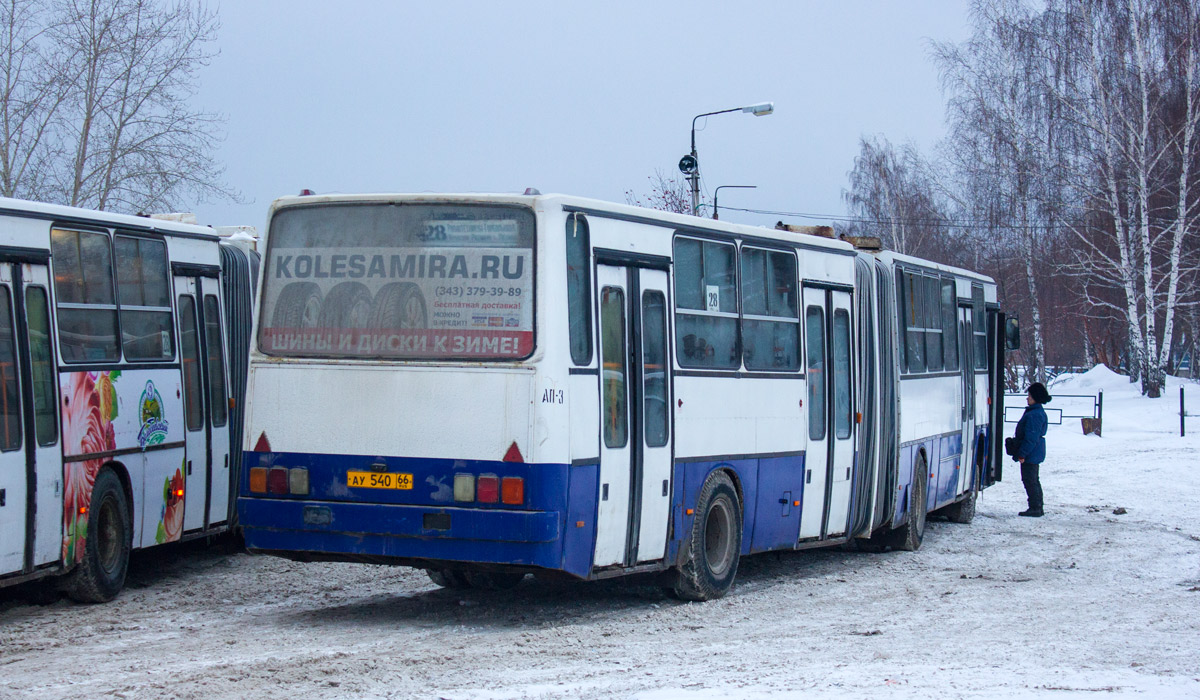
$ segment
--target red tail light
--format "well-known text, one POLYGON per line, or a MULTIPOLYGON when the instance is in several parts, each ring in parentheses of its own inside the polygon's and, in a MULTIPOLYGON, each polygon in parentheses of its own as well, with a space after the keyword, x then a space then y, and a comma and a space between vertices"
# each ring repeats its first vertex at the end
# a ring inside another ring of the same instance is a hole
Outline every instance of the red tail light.
POLYGON ((289 493, 289 469, 281 467, 274 467, 269 470, 267 480, 268 492, 277 495, 285 495, 289 493))
POLYGON ((500 480, 498 476, 494 474, 483 474, 478 477, 476 481, 476 497, 478 502, 485 503, 498 503, 500 496, 500 480))
POLYGON ((518 505, 523 503, 523 477, 504 477, 502 480, 502 502, 506 504, 518 505))

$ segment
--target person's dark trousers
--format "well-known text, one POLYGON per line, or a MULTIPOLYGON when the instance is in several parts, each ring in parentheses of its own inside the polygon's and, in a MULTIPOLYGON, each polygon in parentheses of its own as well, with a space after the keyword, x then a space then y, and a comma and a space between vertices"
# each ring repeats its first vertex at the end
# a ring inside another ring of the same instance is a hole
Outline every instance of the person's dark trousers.
POLYGON ((1021 463, 1021 478, 1027 493, 1029 509, 1040 513, 1043 509, 1043 494, 1039 478, 1039 464, 1021 463))

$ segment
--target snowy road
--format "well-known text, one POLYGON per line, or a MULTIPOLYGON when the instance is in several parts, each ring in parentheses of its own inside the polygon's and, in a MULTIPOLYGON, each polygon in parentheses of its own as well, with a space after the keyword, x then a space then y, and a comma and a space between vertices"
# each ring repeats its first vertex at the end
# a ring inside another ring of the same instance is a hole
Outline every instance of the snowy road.
POLYGON ((192 546, 136 557, 126 591, 110 605, 31 604, 7 592, 0 596, 0 697, 334 698, 339 697, 551 698, 1006 697, 1200 697, 1200 437, 1179 438, 1169 399, 1150 403, 1116 383, 1106 390, 1105 438, 1082 437, 1077 420, 1052 429, 1044 477, 1048 516, 1039 520, 1016 517, 1025 504, 1017 468, 1008 468, 1005 482, 984 493, 973 525, 931 522, 922 550, 915 553, 801 552, 745 558, 732 594, 711 603, 679 603, 651 587, 618 583, 556 584, 528 578, 512 593, 440 591, 416 570, 345 564, 301 564, 192 546))

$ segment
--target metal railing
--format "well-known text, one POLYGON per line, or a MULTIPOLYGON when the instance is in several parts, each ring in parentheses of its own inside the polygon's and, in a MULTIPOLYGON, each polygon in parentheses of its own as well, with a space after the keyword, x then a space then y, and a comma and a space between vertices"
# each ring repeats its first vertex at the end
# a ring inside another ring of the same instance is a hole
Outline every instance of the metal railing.
MULTIPOLYGON (((1061 425, 1064 418, 1076 418, 1101 419, 1103 412, 1103 391, 1095 395, 1082 395, 1054 394, 1052 402, 1054 406, 1044 406, 1048 423, 1054 425, 1061 425)), ((1005 394, 1005 423, 1017 423, 1025 409, 1025 393, 1019 394, 1005 394)))

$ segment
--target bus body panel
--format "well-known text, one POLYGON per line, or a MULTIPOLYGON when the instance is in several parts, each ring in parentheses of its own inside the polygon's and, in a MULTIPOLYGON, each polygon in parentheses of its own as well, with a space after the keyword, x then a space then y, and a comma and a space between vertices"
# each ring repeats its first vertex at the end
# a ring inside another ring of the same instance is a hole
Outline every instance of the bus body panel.
POLYGON ((790 377, 757 377, 749 375, 732 383, 716 377, 696 376, 675 376, 675 419, 677 428, 676 459, 688 459, 720 455, 748 455, 802 452, 805 448, 806 415, 801 406, 804 396, 804 376, 796 372, 790 377))
POLYGON ((531 394, 535 376, 530 369, 502 368, 470 368, 452 372, 433 366, 410 366, 399 372, 388 366, 357 363, 268 362, 255 364, 250 369, 252 391, 277 398, 269 408, 260 403, 251 406, 247 416, 246 449, 252 449, 263 433, 272 445, 287 445, 291 453, 336 454, 341 446, 353 446, 358 453, 410 457, 444 457, 450 444, 453 456, 464 459, 501 459, 514 442, 524 457, 533 458, 530 441, 531 394), (417 400, 429 408, 414 411, 405 406, 405 400, 417 400), (331 406, 319 397, 340 397, 345 404, 331 406))

